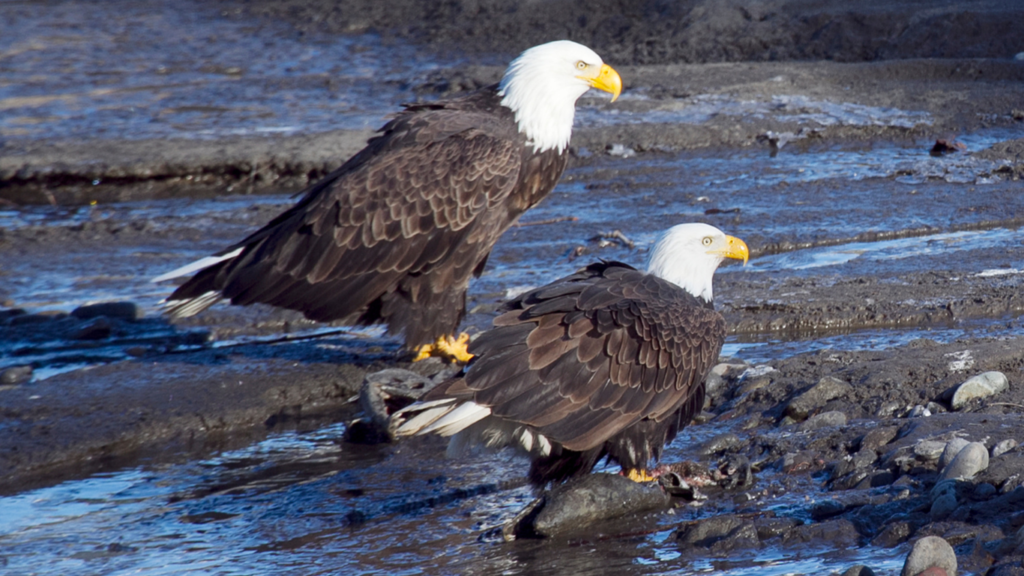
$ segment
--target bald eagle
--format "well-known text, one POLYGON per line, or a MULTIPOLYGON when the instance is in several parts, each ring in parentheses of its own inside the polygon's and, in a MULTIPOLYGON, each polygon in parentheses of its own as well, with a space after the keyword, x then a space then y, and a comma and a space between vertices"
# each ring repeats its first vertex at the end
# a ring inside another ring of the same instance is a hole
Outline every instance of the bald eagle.
MULTIPOLYGON (((452 350, 452 335, 464 316, 469 278, 480 274, 497 239, 520 215, 549 195, 566 166, 576 100, 592 87, 609 92, 615 101, 622 89, 620 76, 591 49, 571 41, 557 41, 530 48, 513 61, 498 84, 458 97, 404 107, 360 152, 322 180, 306 189, 300 201, 255 233, 216 254, 153 279, 157 282, 194 274, 165 300, 171 317, 192 316, 225 298, 238 305, 262 303, 300 311, 309 319, 360 324, 386 323, 390 334, 403 334, 407 348, 452 350)), ((466 361, 464 339, 456 357, 466 361)))
POLYGON ((619 262, 598 262, 507 302, 491 328, 469 345, 475 357, 459 376, 432 389, 420 401, 393 414, 390 426, 396 436, 433 433, 452 437, 449 447, 453 451, 478 442, 491 447, 513 445, 531 456, 530 481, 539 486, 589 473, 602 457, 617 462, 636 479, 645 479, 648 465, 704 405, 704 378, 719 356, 726 333, 725 321, 712 305, 712 276, 724 258, 748 259, 746 243, 705 224, 682 224, 669 229, 653 247, 646 273, 619 262))

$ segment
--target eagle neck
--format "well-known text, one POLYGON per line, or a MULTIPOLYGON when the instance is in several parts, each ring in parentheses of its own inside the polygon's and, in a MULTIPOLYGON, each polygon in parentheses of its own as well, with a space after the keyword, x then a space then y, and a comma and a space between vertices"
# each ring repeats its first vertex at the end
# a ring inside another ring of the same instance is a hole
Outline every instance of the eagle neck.
POLYGON ((516 67, 514 62, 500 84, 498 91, 501 105, 513 111, 518 131, 526 137, 528 145, 537 153, 554 150, 560 153, 565 151, 570 143, 575 112, 575 102, 590 87, 581 83, 566 84, 555 79, 547 79, 541 74, 530 75, 527 66, 516 67))
POLYGON ((711 304, 713 300, 713 276, 718 265, 722 262, 722 258, 699 258, 685 259, 678 256, 681 250, 674 240, 673 236, 669 235, 656 244, 651 253, 648 264, 647 272, 651 274, 678 286, 691 295, 707 304, 711 304))

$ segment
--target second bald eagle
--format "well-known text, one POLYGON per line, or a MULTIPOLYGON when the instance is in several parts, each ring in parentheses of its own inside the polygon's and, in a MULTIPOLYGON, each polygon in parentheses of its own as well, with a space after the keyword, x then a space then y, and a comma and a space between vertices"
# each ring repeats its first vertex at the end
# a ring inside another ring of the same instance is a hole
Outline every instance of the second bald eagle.
POLYGON ((614 101, 621 91, 621 77, 589 48, 569 41, 556 41, 527 50, 511 63, 499 84, 459 97, 406 107, 360 152, 335 171, 305 191, 302 200, 262 228, 226 250, 155 278, 159 281, 195 274, 168 297, 167 309, 173 317, 192 316, 224 298, 238 305, 265 303, 303 312, 306 317, 320 321, 341 320, 356 324, 386 323, 390 334, 403 334, 408 348, 432 345, 449 349, 454 342, 451 336, 464 316, 469 277, 480 274, 496 241, 508 227, 552 190, 566 166, 576 100, 592 87, 612 93, 614 101))
POLYGON ((494 322, 494 328, 480 335, 469 347, 475 356, 463 374, 430 390, 421 401, 392 415, 391 429, 398 436, 432 433, 453 437, 449 446, 454 450, 476 442, 492 447, 511 445, 531 454, 530 481, 539 486, 588 473, 602 457, 618 462, 635 479, 647 479, 647 466, 704 405, 704 379, 719 356, 726 334, 725 320, 712 306, 712 277, 724 258, 748 259, 747 244, 706 224, 683 224, 670 229, 653 248, 646 273, 618 262, 599 262, 511 300, 494 322))

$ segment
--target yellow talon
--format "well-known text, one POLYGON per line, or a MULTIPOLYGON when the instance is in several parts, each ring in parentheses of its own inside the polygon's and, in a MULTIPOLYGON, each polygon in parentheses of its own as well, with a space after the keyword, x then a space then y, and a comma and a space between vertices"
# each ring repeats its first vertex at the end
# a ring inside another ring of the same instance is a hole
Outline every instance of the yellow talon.
POLYGON ((633 481, 638 483, 655 481, 657 478, 649 475, 645 470, 639 469, 631 469, 626 475, 626 477, 633 481))
POLYGON ((416 356, 413 360, 415 362, 434 356, 452 360, 467 364, 473 357, 468 351, 468 347, 469 337, 468 333, 461 333, 457 339, 448 335, 441 336, 432 344, 427 344, 420 347, 416 356))

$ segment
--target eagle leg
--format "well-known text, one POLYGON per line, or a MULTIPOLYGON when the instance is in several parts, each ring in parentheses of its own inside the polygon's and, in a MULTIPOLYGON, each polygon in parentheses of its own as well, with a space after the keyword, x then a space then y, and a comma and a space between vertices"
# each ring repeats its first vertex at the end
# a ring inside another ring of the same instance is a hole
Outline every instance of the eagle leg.
POLYGON ((648 472, 642 469, 631 469, 627 472, 624 468, 622 474, 631 480, 639 483, 656 481, 658 478, 649 474, 648 472))
POLYGON ((469 333, 461 333, 458 338, 448 335, 439 336, 435 343, 431 344, 426 344, 420 347, 416 356, 413 360, 415 362, 420 361, 432 356, 438 357, 451 360, 455 362, 468 363, 474 356, 468 352, 469 333))

